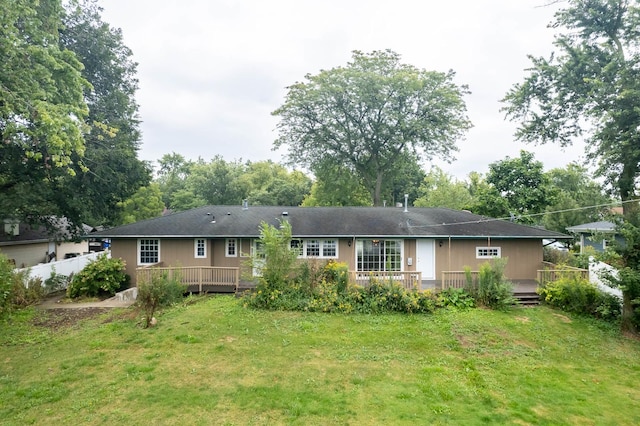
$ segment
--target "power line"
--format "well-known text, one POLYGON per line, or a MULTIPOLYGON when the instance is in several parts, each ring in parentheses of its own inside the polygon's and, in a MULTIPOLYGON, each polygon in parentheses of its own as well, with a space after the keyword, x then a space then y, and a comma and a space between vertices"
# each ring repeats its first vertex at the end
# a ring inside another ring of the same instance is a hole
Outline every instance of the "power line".
MULTIPOLYGON (((556 214, 577 211, 606 207, 610 207, 619 206, 627 203, 638 202, 638 199, 632 199, 634 200, 616 201, 611 203, 599 204, 583 207, 578 207, 569 209, 565 209, 541 213, 518 215, 517 218, 530 218, 542 216, 549 214, 556 214)), ((485 218, 478 220, 437 224, 431 225, 408 225, 409 228, 425 228, 447 226, 486 223, 497 221, 504 221, 506 220, 511 221, 515 218, 514 214, 508 217, 496 218, 485 218)))

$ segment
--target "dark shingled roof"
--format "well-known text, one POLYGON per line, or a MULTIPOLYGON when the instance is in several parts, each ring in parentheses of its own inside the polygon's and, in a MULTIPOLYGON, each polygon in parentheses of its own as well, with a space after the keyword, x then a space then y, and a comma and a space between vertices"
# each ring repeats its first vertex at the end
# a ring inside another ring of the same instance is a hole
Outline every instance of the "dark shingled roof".
POLYGON ((305 207, 251 206, 247 209, 237 206, 207 206, 92 233, 91 237, 122 238, 157 237, 258 237, 260 224, 264 222, 277 226, 282 219, 291 222, 293 237, 421 237, 440 238, 444 237, 461 238, 487 237, 500 238, 558 239, 570 239, 570 236, 536 227, 527 226, 477 215, 464 211, 459 211, 442 208, 424 208, 410 207, 406 213, 403 208, 383 207, 305 207))

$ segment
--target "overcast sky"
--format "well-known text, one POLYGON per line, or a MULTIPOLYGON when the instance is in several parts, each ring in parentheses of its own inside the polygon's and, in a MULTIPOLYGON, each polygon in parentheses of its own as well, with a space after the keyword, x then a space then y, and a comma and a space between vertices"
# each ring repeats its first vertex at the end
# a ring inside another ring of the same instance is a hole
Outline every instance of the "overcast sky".
POLYGON ((230 159, 282 161, 282 152, 272 151, 277 119, 269 114, 283 103, 287 86, 323 69, 346 65, 354 49, 369 52, 388 48, 400 54, 403 62, 428 70, 457 72, 456 83, 468 85, 472 93, 466 97, 468 114, 474 126, 458 144, 457 160, 450 164, 438 163, 449 173, 462 179, 471 171, 486 173, 491 162, 519 155, 520 148, 534 151, 547 170, 584 159, 582 145, 563 150, 553 145, 538 147, 514 142, 515 124, 505 121, 498 102, 513 84, 521 82, 530 63, 525 55, 547 56, 552 50, 553 30, 546 28, 558 6, 543 7, 549 0, 457 0, 435 1, 327 0, 323 1, 289 0, 101 0, 104 21, 123 31, 125 44, 132 49, 138 68, 140 89, 137 95, 142 123, 143 141, 139 157, 154 162, 167 153, 176 152, 190 159, 201 157, 207 161, 217 155, 230 159))

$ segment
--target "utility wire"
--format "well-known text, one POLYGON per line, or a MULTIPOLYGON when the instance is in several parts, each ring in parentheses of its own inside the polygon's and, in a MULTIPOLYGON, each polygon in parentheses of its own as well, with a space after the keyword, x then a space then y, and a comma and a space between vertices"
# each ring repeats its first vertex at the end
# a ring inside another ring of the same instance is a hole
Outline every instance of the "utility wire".
POLYGON ((575 211, 585 210, 603 207, 608 207, 619 206, 628 203, 640 201, 639 199, 632 199, 634 200, 617 201, 610 203, 592 205, 590 206, 559 210, 541 213, 528 214, 498 218, 484 218, 479 220, 460 222, 445 223, 430 225, 408 225, 409 228, 425 228, 447 226, 473 224, 486 223, 490 222, 507 220, 510 221, 517 217, 518 218, 531 218, 541 216, 548 214, 556 214, 575 211))

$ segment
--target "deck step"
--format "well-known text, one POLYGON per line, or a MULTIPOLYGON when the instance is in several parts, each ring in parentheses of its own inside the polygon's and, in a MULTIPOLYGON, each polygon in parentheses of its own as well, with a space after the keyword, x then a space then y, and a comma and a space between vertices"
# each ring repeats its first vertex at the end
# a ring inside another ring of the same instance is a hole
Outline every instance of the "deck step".
POLYGON ((540 304, 540 295, 535 292, 521 292, 517 293, 513 293, 516 300, 517 304, 525 306, 536 306, 540 304))

